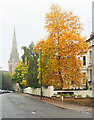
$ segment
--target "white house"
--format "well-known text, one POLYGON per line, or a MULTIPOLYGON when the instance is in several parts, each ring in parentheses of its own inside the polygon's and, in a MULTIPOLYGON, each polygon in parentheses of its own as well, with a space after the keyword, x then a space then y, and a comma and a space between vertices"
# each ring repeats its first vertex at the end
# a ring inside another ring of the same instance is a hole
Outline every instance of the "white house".
POLYGON ((88 89, 92 90, 92 85, 94 85, 94 32, 91 33, 93 34, 91 34, 89 39, 85 41, 89 43, 89 48, 88 52, 82 55, 81 59, 83 62, 83 67, 82 71, 83 75, 83 88, 86 84, 86 79, 88 82, 89 89, 88 87, 88 89))

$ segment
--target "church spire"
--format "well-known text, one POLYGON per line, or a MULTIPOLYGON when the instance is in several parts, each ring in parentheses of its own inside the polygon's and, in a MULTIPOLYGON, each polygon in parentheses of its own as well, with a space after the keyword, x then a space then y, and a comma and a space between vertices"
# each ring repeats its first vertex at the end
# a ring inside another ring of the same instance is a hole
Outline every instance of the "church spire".
POLYGON ((8 62, 9 66, 9 72, 12 73, 13 73, 14 70, 16 66, 19 61, 19 55, 17 49, 16 35, 15 30, 15 26, 14 28, 13 39, 12 46, 12 50, 10 56, 10 58, 8 62))
POLYGON ((16 36, 15 31, 15 27, 14 30, 13 38, 12 49, 12 53, 11 51, 12 56, 16 57, 14 56, 18 54, 17 47, 16 36))

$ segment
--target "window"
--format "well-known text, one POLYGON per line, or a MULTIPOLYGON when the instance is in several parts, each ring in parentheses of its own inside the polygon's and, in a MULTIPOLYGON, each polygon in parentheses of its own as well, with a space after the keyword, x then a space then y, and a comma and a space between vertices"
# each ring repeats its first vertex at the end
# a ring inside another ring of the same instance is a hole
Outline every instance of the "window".
POLYGON ((92 60, 92 51, 88 52, 90 53, 90 63, 92 60))
POLYGON ((86 73, 83 73, 83 84, 86 84, 86 73))
POLYGON ((86 56, 83 56, 83 65, 86 65, 86 56))
POLYGON ((92 69, 90 69, 90 81, 92 81, 92 69))
POLYGON ((89 45, 92 46, 92 41, 91 42, 90 40, 89 45))

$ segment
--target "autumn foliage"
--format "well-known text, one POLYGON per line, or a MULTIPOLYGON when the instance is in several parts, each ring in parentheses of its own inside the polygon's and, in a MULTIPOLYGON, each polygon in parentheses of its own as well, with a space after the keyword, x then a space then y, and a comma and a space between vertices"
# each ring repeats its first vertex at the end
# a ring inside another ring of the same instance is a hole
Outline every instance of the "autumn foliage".
MULTIPOLYGON (((52 85, 56 88, 68 88, 71 86, 76 86, 80 87, 82 83, 81 84, 82 73, 81 75, 82 62, 79 58, 82 54, 86 52, 88 48, 88 44, 85 42, 86 38, 81 35, 82 30, 83 30, 82 26, 78 17, 73 15, 72 11, 66 12, 68 11, 62 11, 60 7, 57 5, 52 5, 51 8, 50 12, 46 14, 45 21, 45 28, 47 29, 48 35, 45 40, 43 39, 35 46, 36 52, 40 53, 40 49, 42 49, 42 84, 45 86, 52 85)), ((38 65, 39 67, 39 72, 38 77, 40 80, 40 74, 41 76, 40 69, 40 57, 38 65)))
POLYGON ((13 73, 13 80, 14 82, 18 82, 20 86, 25 87, 26 87, 27 82, 26 77, 26 75, 28 71, 28 67, 26 63, 27 63, 25 59, 25 64, 23 64, 22 60, 21 60, 16 67, 13 73))

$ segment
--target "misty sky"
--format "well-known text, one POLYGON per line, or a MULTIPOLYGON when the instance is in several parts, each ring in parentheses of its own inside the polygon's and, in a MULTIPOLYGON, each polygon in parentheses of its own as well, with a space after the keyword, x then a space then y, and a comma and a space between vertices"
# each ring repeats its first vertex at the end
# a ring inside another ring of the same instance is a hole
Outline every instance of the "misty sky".
POLYGON ((46 36, 47 34, 46 30, 44 28, 45 23, 44 19, 45 17, 45 13, 48 13, 50 10, 50 8, 53 3, 57 3, 62 9, 63 11, 66 10, 72 10, 74 15, 77 15, 80 19, 81 23, 83 23, 84 31, 83 30, 83 35, 87 36, 87 40, 88 39, 92 31, 92 1, 94 0, 0 0, 0 68, 1 66, 3 70, 8 70, 8 62, 10 55, 10 54, 12 47, 13 34, 14 30, 14 24, 15 26, 16 34, 17 46, 20 58, 23 53, 23 50, 20 48, 23 46, 28 46, 31 42, 32 40, 35 44, 36 43, 46 36))

